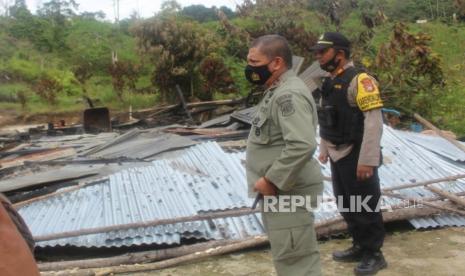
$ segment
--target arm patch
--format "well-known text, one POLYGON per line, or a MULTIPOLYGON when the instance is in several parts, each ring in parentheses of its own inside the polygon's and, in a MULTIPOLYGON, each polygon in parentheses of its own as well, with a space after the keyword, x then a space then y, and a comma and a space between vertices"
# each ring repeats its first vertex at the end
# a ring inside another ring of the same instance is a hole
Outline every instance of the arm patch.
POLYGON ((383 107, 383 104, 378 87, 373 79, 369 75, 365 73, 360 73, 357 78, 357 92, 356 101, 359 108, 363 112, 378 108, 383 107))
POLYGON ((286 94, 286 95, 279 96, 276 100, 281 112, 282 116, 285 117, 290 116, 295 113, 295 108, 294 103, 292 97, 294 95, 290 94, 286 94))

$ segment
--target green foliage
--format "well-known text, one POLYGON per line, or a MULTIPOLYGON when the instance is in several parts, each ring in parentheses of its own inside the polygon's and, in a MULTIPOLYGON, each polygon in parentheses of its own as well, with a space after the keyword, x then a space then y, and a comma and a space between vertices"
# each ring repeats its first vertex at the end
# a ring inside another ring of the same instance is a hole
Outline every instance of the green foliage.
POLYGON ((127 61, 116 61, 109 66, 108 70, 112 78, 112 84, 115 91, 118 97, 122 102, 124 89, 126 86, 134 91, 136 88, 136 83, 139 77, 139 66, 127 61))
POLYGON ((463 45, 465 45, 465 27, 463 24, 454 26, 448 26, 444 24, 436 23, 428 24, 414 25, 411 29, 418 32, 430 33, 432 37, 431 46, 439 55, 441 59, 441 63, 444 73, 444 80, 446 84, 440 91, 440 96, 434 98, 435 102, 433 106, 431 120, 443 128, 452 130, 461 136, 465 136, 465 105, 465 74, 463 74, 465 67, 465 56, 463 50, 463 45))
POLYGON ((451 18, 452 14, 457 11, 454 7, 454 0, 437 1, 429 0, 387 0, 386 7, 386 14, 393 20, 398 20, 413 21, 419 19, 433 19, 444 18, 448 17, 451 18))
POLYGON ((37 10, 39 17, 37 21, 40 22, 40 28, 35 28, 38 30, 42 30, 45 41, 41 43, 47 45, 49 51, 61 51, 66 50, 66 45, 65 40, 67 33, 72 21, 70 19, 76 15, 75 11, 77 8, 77 3, 73 0, 66 1, 62 0, 50 0, 49 2, 43 3, 42 7, 37 10))
POLYGON ((224 60, 226 66, 229 68, 231 76, 234 81, 236 87, 241 96, 247 96, 247 95, 252 88, 252 85, 245 79, 244 74, 244 69, 246 65, 246 63, 244 59, 240 59, 232 57, 226 57, 224 60))
POLYGON ((36 92, 38 96, 45 100, 45 101, 51 105, 56 105, 57 101, 57 94, 61 91, 63 90, 63 86, 55 79, 47 76, 45 76, 40 79, 37 82, 34 87, 34 91, 36 92))
POLYGON ((369 69, 377 75, 384 88, 383 91, 386 101, 389 106, 399 108, 410 113, 416 112, 429 117, 432 115, 432 108, 438 96, 439 89, 444 88, 443 74, 440 57, 432 51, 430 46, 431 42, 431 37, 422 33, 414 34, 410 33, 405 25, 401 24, 396 24, 393 29, 392 37, 389 43, 382 44, 376 57, 376 62, 369 69))
POLYGON ((305 57, 308 64, 314 60, 309 48, 322 32, 339 30, 347 35, 353 43, 353 58, 378 76, 388 106, 418 112, 443 128, 450 129, 465 136, 465 86, 464 64, 465 26, 452 20, 452 13, 457 13, 458 21, 465 20, 465 0, 434 0, 277 0, 243 1, 235 15, 227 8, 206 8, 200 4, 183 8, 175 1, 164 1, 162 12, 145 21, 135 13, 116 24, 101 20, 105 17, 100 12, 76 14, 76 2, 65 0, 44 1, 37 14, 30 13, 23 0, 17 0, 6 15, 0 18, 0 103, 1 107, 22 109, 26 112, 80 110, 85 107, 81 99, 82 95, 87 95, 98 103, 115 109, 144 108, 155 105, 157 101, 176 100, 175 84, 179 84, 186 95, 202 99, 246 96, 252 87, 244 78, 244 68, 250 40, 264 34, 277 33, 287 37, 294 53, 305 57), (409 29, 392 36, 395 21, 405 21, 409 29), (415 24, 415 19, 429 19, 427 24, 415 24), (107 70, 113 64, 118 64, 118 71, 107 70))
POLYGON ((203 82, 202 89, 205 95, 200 99, 211 100, 216 91, 224 94, 228 94, 236 92, 231 74, 229 70, 226 66, 222 58, 214 55, 210 55, 204 59, 200 65, 200 73, 203 78, 203 82))
POLYGON ((163 100, 171 100, 175 99, 176 95, 173 90, 176 84, 180 85, 184 91, 190 91, 192 96, 194 96, 194 81, 199 78, 198 67, 203 58, 206 57, 211 50, 213 38, 211 33, 205 30, 201 29, 200 25, 196 22, 180 18, 175 15, 167 14, 167 15, 151 19, 146 21, 135 30, 135 34, 139 41, 139 47, 142 52, 150 57, 151 61, 155 63, 155 69, 152 75, 152 82, 155 86, 159 87, 163 100))
POLYGON ((18 103, 19 101, 18 97, 17 95, 19 91, 24 91, 28 92, 29 87, 26 85, 22 83, 9 83, 0 86, 0 102, 13 103, 18 103))
POLYGON ((181 12, 181 15, 188 17, 199 22, 203 22, 212 21, 217 19, 217 16, 214 8, 208 8, 203 5, 189 5, 191 6, 184 7, 181 12))
POLYGON ((91 72, 103 72, 111 62, 111 57, 112 43, 111 39, 113 33, 111 24, 96 21, 82 20, 77 20, 70 29, 70 32, 66 39, 65 43, 69 51, 68 59, 71 64, 75 64, 79 66, 86 64, 91 72))
POLYGON ((116 52, 119 59, 137 61, 137 55, 135 51, 135 42, 133 38, 126 34, 118 31, 111 23, 101 22, 94 20, 87 20, 79 19, 74 22, 73 26, 69 29, 69 34, 66 39, 66 46, 69 50, 66 58, 69 63, 79 67, 85 66, 93 74, 98 74, 105 73, 112 60, 112 52, 116 52))
POLYGON ((65 0, 51 0, 42 4, 42 6, 38 10, 38 14, 43 17, 45 17, 53 22, 57 25, 63 25, 67 23, 67 19, 76 15, 76 11, 78 7, 77 1, 71 0, 67 1, 65 0))
POLYGON ((218 10, 222 12, 229 18, 234 18, 235 16, 234 12, 230 9, 228 7, 222 6, 218 9, 215 7, 208 8, 203 5, 191 5, 183 8, 180 13, 182 15, 190 18, 201 23, 206 22, 218 20, 217 12, 218 10))
MULTIPOLYGON (((233 48, 247 49, 249 39, 245 39, 244 33, 248 34, 252 39, 269 33, 278 34, 286 38, 290 44, 294 54, 302 56, 309 60, 313 57, 309 49, 317 40, 318 34, 313 33, 304 23, 309 14, 305 9, 305 1, 288 0, 284 1, 261 1, 255 6, 247 6, 246 18, 244 15, 239 19, 233 21, 233 23, 238 25, 229 26, 223 24, 225 31, 230 36, 225 38, 229 40, 229 45, 238 45, 242 46, 233 48)), ((237 57, 246 58, 243 53, 237 57)))
POLYGON ((53 69, 47 71, 47 76, 57 81, 59 85, 63 88, 59 91, 63 91, 67 96, 79 96, 81 95, 80 90, 77 85, 77 81, 73 73, 73 72, 66 70, 59 70, 53 69))
POLYGON ((228 18, 224 16, 221 19, 221 25, 216 28, 216 31, 222 42, 220 49, 224 49, 225 50, 222 54, 226 56, 230 56, 245 60, 248 52, 248 48, 250 43, 250 34, 244 29, 239 26, 246 20, 240 19, 235 19, 232 23, 228 18))
POLYGON ((33 60, 32 61, 24 58, 21 58, 20 55, 15 55, 9 60, 4 69, 6 74, 10 75, 10 78, 15 79, 22 80, 26 82, 31 82, 37 79, 41 73, 40 64, 33 60))

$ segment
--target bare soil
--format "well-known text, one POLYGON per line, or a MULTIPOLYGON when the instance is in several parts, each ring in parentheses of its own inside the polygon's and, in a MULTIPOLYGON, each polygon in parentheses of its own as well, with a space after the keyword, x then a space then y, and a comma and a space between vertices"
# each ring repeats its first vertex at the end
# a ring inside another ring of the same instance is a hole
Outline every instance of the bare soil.
MULTIPOLYGON (((417 230, 397 232, 391 232, 387 235, 383 251, 388 263, 388 267, 376 274, 380 276, 402 276, 407 275, 430 276, 438 276, 442 275, 453 276, 465 275, 465 227, 459 228, 448 228, 428 230, 417 230)), ((134 274, 129 275, 160 275, 164 276, 191 275, 211 276, 216 275, 276 275, 273 266, 269 250, 264 248, 207 259, 203 261, 157 271, 134 274)), ((348 238, 324 241, 320 243, 320 248, 322 261, 323 275, 327 276, 338 275, 352 275, 355 264, 347 263, 337 263, 332 260, 331 255, 332 251, 351 246, 348 238)))

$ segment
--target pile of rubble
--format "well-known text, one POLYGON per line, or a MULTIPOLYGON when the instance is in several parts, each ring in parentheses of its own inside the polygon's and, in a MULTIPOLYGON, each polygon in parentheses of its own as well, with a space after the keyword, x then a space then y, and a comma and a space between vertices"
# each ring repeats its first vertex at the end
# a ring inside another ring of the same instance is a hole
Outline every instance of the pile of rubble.
MULTIPOLYGON (((0 152, 0 191, 7 195, 32 232, 38 259, 47 259, 49 254, 67 261, 43 262, 39 265, 41 271, 60 271, 64 275, 94 275, 98 268, 106 267, 107 273, 128 272, 161 268, 201 257, 230 252, 267 243, 259 212, 250 208, 254 199, 248 198, 244 164, 246 139, 255 108, 244 108, 244 99, 231 101, 184 104, 143 111, 133 114, 147 114, 143 129, 139 124, 142 119, 119 125, 120 132, 84 133, 60 136, 57 129, 45 136, 43 132, 11 135, 2 137, 3 148, 0 152), (147 127, 148 119, 155 121, 175 110, 184 109, 183 120, 192 119, 193 108, 234 105, 227 113, 196 126, 187 126, 179 124, 153 128, 147 127), (79 260, 83 253, 96 251, 110 257, 79 260), (121 266, 138 263, 138 266, 121 266), (63 248, 68 254, 62 256, 63 248)), ((383 164, 379 171, 383 193, 384 221, 407 220, 416 228, 447 226, 465 226, 465 179, 465 153, 456 145, 440 137, 401 131, 385 126, 382 140, 383 164), (407 203, 421 203, 420 208, 410 208, 407 203)), ((321 164, 325 180, 323 207, 315 213, 318 236, 334 235, 346 231, 346 226, 337 211, 332 194, 329 166, 321 164)), ((304 79, 314 71, 312 66, 300 75, 304 79)))

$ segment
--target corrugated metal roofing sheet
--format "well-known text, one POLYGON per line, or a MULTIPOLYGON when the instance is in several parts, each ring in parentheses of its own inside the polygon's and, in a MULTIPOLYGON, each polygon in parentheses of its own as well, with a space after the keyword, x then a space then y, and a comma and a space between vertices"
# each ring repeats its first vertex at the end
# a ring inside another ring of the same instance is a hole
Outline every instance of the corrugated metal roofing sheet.
MULTIPOLYGON (((184 150, 181 155, 170 160, 157 160, 147 167, 128 169, 112 175, 108 178, 78 190, 31 204, 19 210, 35 236, 84 229, 157 219, 194 215, 203 211, 224 210, 251 206, 253 199, 247 198, 245 171, 241 160, 245 159, 244 153, 226 154, 215 142, 208 142, 184 150)), ((226 238, 240 238, 263 233, 259 215, 250 215, 234 218, 216 219, 210 222, 205 221, 182 223, 171 225, 140 228, 50 241, 40 242, 38 246, 72 245, 76 246, 93 247, 125 246, 143 244, 179 244, 183 238, 219 239, 226 238)), ((462 168, 439 158, 423 153, 424 149, 401 138, 395 130, 385 126, 382 142, 384 159, 384 164, 379 170, 382 187, 433 179, 458 173, 462 168)), ((444 215, 429 219, 420 219, 410 220, 416 228, 450 225, 465 225, 465 218, 452 215, 444 215)), ((431 192, 421 187, 399 190, 402 195, 417 198, 433 196, 431 192)), ((460 180, 436 186, 455 192, 465 191, 465 183, 460 180)), ((339 216, 335 211, 316 213, 316 221, 322 221, 339 216)), ((331 182, 325 182, 324 196, 332 197, 331 182)), ((388 204, 399 204, 398 199, 386 198, 388 204)), ((326 176, 330 175, 329 165, 321 167, 326 176)), ((335 207, 333 202, 327 202, 328 205, 335 207)))
POLYGON ((67 135, 65 136, 45 136, 40 138, 36 140, 32 140, 30 148, 49 148, 70 147, 75 148, 77 153, 79 154, 93 148, 106 143, 111 140, 116 138, 119 135, 116 133, 111 132, 107 133, 100 133, 96 135, 90 134, 67 135))
POLYGON ((152 157, 162 152, 178 148, 188 147, 197 143, 188 138, 173 134, 165 133, 158 130, 144 130, 134 129, 120 136, 119 136, 105 144, 93 149, 85 154, 87 157, 96 158, 118 158, 122 157, 144 159, 152 160, 152 157))
POLYGON ((305 58, 300 56, 292 56, 292 70, 297 73, 299 73, 302 66, 304 62, 305 58))
MULTIPOLYGON (((444 143, 440 140, 445 140, 439 137, 432 137, 436 139, 429 139, 431 136, 395 130, 390 129, 394 134, 404 138, 408 137, 407 141, 411 143, 407 144, 412 148, 412 150, 419 153, 431 164, 442 171, 446 175, 453 175, 460 174, 465 172, 465 162, 456 162, 452 161, 458 156, 456 150, 448 145, 449 142, 444 143), (431 147, 430 141, 436 141, 433 150, 431 147)), ((415 219, 409 220, 415 228, 422 228, 446 226, 465 226, 465 218, 458 215, 449 214, 445 215, 436 216, 429 218, 415 219)), ((452 182, 435 184, 433 186, 452 193, 465 192, 465 179, 461 179, 452 182)), ((429 192, 424 189, 419 192, 429 192)))
POLYGON ((321 84, 321 79, 326 76, 328 75, 328 73, 322 70, 318 62, 313 62, 306 70, 302 72, 299 76, 309 88, 311 92, 318 88, 321 84))
POLYGON ((445 139, 437 136, 428 135, 424 135, 417 133, 412 132, 398 131, 397 134, 411 142, 433 152, 437 154, 458 162, 465 162, 465 152, 462 151, 454 145, 445 139))
MULTIPOLYGON (((245 192, 244 171, 241 167, 240 161, 223 152, 216 143, 207 143, 188 149, 181 157, 171 160, 158 160, 153 162, 152 166, 125 170, 112 175, 107 179, 90 185, 82 189, 28 205, 19 211, 35 236, 91 228, 160 219, 194 215, 204 211, 231 209, 250 206, 252 199, 248 199, 245 192)), ((70 245, 88 247, 98 247, 125 246, 143 244, 179 244, 182 238, 214 239, 231 238, 243 238, 250 235, 256 235, 263 232, 262 226, 255 214, 236 218, 215 219, 211 222, 206 221, 181 223, 171 225, 141 228, 41 242, 37 246, 70 245)))
MULTIPOLYGON (((395 130, 385 125, 381 143, 383 155, 383 164, 379 169, 379 176, 382 189, 408 183, 415 183, 457 174, 465 172, 464 165, 456 162, 447 161, 421 146, 414 144, 408 140, 402 138, 403 132, 395 130)), ((465 226, 465 217, 447 214, 430 218, 416 219, 409 220, 415 228, 423 228, 443 226, 465 226)), ((418 199, 435 196, 436 195, 423 187, 406 188, 395 192, 404 196, 418 199)), ((462 180, 436 184, 432 186, 454 193, 465 192, 465 180, 462 180)), ((395 205, 403 202, 399 199, 383 196, 383 199, 386 205, 395 205)), ((322 171, 325 176, 330 177, 331 173, 329 164, 322 165, 322 171)), ((329 197, 332 193, 331 182, 325 182, 325 195, 329 197)))

